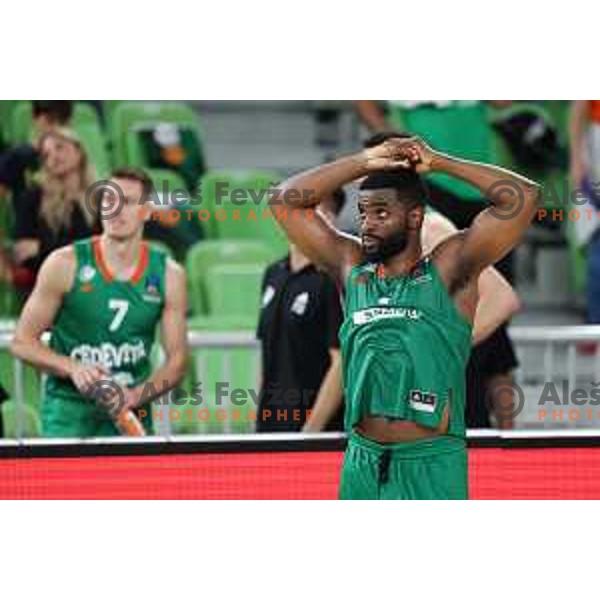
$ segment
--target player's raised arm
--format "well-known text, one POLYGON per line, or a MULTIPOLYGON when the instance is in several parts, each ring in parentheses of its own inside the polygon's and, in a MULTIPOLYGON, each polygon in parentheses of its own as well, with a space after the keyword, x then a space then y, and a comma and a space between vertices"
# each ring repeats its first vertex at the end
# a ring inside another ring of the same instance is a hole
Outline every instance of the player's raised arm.
POLYGON ((306 171, 291 177, 280 186, 280 191, 272 200, 272 207, 276 214, 280 210, 282 216, 277 219, 289 238, 311 261, 325 269, 338 281, 343 281, 349 269, 360 261, 361 249, 358 240, 339 231, 315 210, 321 200, 329 196, 345 184, 365 176, 372 172, 404 166, 408 163, 405 158, 400 159, 392 146, 387 143, 306 171))
MULTIPOLYGON (((480 343, 488 337, 499 327, 506 322, 520 310, 521 304, 519 297, 512 287, 495 267, 488 267, 482 271, 477 280, 478 301, 473 324, 473 345, 480 343)), ((429 254, 443 241, 456 234, 458 230, 450 220, 438 213, 428 213, 424 220, 421 239, 424 253, 429 254)))
POLYGON ((165 354, 165 362, 151 375, 149 379, 130 391, 126 401, 129 408, 135 408, 146 403, 176 387, 184 377, 187 364, 188 350, 186 327, 187 300, 186 287, 186 277, 183 268, 170 258, 167 263, 165 303, 160 326, 161 344, 165 354))
POLYGON ((407 140, 390 140, 400 146, 404 143, 406 155, 415 166, 418 172, 440 172, 460 179, 479 189, 493 205, 487 209, 482 211, 474 221, 470 228, 449 239, 444 245, 445 254, 451 255, 450 261, 458 267, 453 280, 461 281, 477 275, 485 268, 496 263, 520 243, 535 216, 541 197, 541 187, 534 182, 511 171, 495 166, 463 160, 436 152, 418 138, 407 140))

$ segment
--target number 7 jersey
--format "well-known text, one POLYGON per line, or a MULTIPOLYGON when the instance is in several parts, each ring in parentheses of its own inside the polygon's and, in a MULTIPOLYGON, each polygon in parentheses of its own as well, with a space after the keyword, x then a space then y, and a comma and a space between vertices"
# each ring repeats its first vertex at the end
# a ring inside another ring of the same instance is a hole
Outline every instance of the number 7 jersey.
MULTIPOLYGON (((50 347, 57 353, 70 357, 83 364, 98 364, 104 366, 119 385, 130 387, 138 385, 149 377, 151 369, 150 356, 157 328, 161 318, 165 297, 167 255, 162 251, 150 246, 145 241, 141 244, 137 267, 132 277, 127 281, 116 280, 103 259, 99 237, 75 242, 76 270, 71 290, 66 293, 51 332, 50 347)), ((46 396, 81 397, 70 380, 49 375, 46 386, 46 396)))

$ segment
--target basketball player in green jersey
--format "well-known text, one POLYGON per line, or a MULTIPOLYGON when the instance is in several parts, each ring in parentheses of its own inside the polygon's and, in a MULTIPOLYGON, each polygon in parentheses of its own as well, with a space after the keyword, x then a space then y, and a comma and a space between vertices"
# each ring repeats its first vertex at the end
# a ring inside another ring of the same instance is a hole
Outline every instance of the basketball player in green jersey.
POLYGON ((494 166, 462 160, 435 151, 417 137, 393 137, 378 146, 294 176, 284 183, 277 199, 298 209, 294 217, 278 219, 291 241, 344 285, 345 319, 340 332, 342 362, 349 440, 341 476, 340 497, 351 499, 460 499, 468 497, 464 412, 464 372, 471 349, 472 325, 477 304, 477 281, 480 273, 516 246, 531 223, 539 203, 540 191, 536 184, 516 174, 494 166), (481 212, 469 229, 447 237, 424 257, 420 241, 427 195, 420 176, 428 172, 443 173, 469 183, 488 196, 493 206, 481 212), (359 216, 361 240, 340 233, 314 210, 321 199, 352 180, 360 180, 359 216))
POLYGON ((44 437, 80 437, 119 435, 116 425, 122 412, 139 410, 145 430, 151 432, 152 410, 148 407, 142 411, 141 405, 178 384, 184 373, 187 354, 185 321, 186 311, 186 286, 184 270, 162 252, 142 240, 144 225, 150 214, 141 203, 152 192, 152 183, 144 172, 136 169, 122 168, 112 173, 112 184, 122 191, 121 212, 115 211, 116 193, 102 196, 103 232, 101 236, 81 241, 53 252, 41 267, 35 287, 20 316, 11 350, 13 354, 49 374, 42 403, 42 428, 44 437), (123 410, 111 415, 87 396, 96 383, 106 380, 113 381, 123 389, 123 410), (158 324, 166 359, 157 371, 151 374, 150 355, 158 324), (41 335, 51 329, 50 347, 41 342, 41 335))

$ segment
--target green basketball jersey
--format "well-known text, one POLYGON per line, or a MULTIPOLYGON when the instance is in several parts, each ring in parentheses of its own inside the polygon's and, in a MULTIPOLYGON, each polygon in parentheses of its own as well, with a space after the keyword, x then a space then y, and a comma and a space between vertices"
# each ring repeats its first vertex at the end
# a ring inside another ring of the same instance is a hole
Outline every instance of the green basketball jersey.
POLYGON ((431 260, 426 258, 408 275, 384 277, 377 265, 364 263, 353 268, 346 282, 345 292, 344 321, 340 331, 340 336, 346 404, 345 425, 349 432, 366 415, 411 421, 433 429, 440 424, 446 404, 450 403, 450 434, 464 436, 465 371, 471 348, 472 326, 459 312, 431 260))
MULTIPOLYGON (((464 159, 488 163, 497 163, 497 144, 491 124, 488 105, 481 101, 390 101, 390 118, 394 126, 420 136, 436 150, 464 159)), ((482 198, 482 193, 474 187, 453 177, 443 174, 435 173, 427 176, 428 180, 466 200, 477 200, 482 198)))
MULTIPOLYGON (((109 370, 113 379, 120 385, 129 387, 137 385, 149 377, 151 369, 150 355, 157 327, 161 317, 164 304, 166 281, 166 253, 143 242, 136 271, 129 281, 120 281, 113 278, 103 259, 98 237, 75 243, 76 271, 72 288, 65 296, 51 333, 50 347, 59 354, 69 356, 83 364, 100 364, 109 370)), ((46 396, 81 397, 71 380, 49 376, 46 385, 46 396)))

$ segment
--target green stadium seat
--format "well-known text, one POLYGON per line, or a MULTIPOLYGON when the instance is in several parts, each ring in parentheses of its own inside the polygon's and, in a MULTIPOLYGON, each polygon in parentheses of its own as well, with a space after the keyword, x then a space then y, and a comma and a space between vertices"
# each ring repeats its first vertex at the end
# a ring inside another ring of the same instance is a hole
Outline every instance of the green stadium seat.
POLYGON ((281 257, 274 252, 273 248, 264 243, 257 240, 208 240, 197 243, 189 250, 186 259, 186 269, 188 280, 190 306, 193 314, 198 315, 206 314, 208 310, 208 293, 206 288, 211 282, 207 278, 208 269, 213 265, 236 264, 247 264, 260 265, 264 268, 271 262, 281 257))
POLYGON ((110 138, 116 163, 148 168, 168 168, 181 174, 186 181, 186 188, 191 189, 205 169, 205 160, 202 145, 202 133, 198 118, 193 109, 184 103, 174 102, 121 102, 112 112, 109 123, 110 138), (154 143, 154 134, 156 127, 161 124, 171 124, 177 127, 180 139, 177 156, 171 159, 169 153, 163 155, 158 145, 154 143), (181 156, 179 150, 184 150, 181 156))
POLYGON ((206 270, 206 278, 207 306, 209 315, 248 315, 249 318, 254 317, 256 323, 258 316, 260 301, 261 284, 265 270, 262 264, 213 264, 206 270))
MULTIPOLYGON (((4 430, 4 438, 16 438, 18 433, 18 408, 15 401, 7 401, 1 406, 2 411, 4 430)), ((41 423, 38 411, 32 406, 24 403, 23 410, 23 429, 22 433, 23 437, 34 438, 41 436, 41 423)))
POLYGON ((8 145, 11 139, 12 119, 12 111, 16 105, 24 101, 13 100, 9 101, 0 101, 0 138, 5 145, 8 145))
POLYGON ((11 144, 20 144, 30 142, 32 135, 32 122, 31 101, 18 101, 12 108, 10 115, 10 121, 7 125, 6 132, 6 141, 11 144))
POLYGON ((21 308, 21 300, 18 293, 12 285, 4 281, 0 281, 0 319, 14 318, 18 316, 21 308))
POLYGON ((280 255, 286 251, 287 243, 285 236, 273 216, 268 216, 270 195, 266 191, 261 197, 260 190, 270 190, 280 177, 273 173, 247 170, 242 171, 221 170, 223 171, 212 171, 203 177, 199 184, 202 200, 201 208, 209 211, 210 217, 206 222, 209 237, 221 239, 257 239, 266 241, 275 248, 280 255), (234 190, 248 190, 245 202, 233 202, 230 193, 234 190), (215 216, 218 210, 225 217, 220 220, 215 216), (250 194, 250 190, 255 192, 254 200, 250 194))
POLYGON ((103 103, 104 120, 109 128, 112 121, 116 108, 121 104, 127 101, 121 100, 104 100, 103 103))
MULTIPOLYGON (((195 400, 189 400, 185 405, 176 407, 180 412, 180 419, 171 423, 173 431, 178 434, 199 433, 250 433, 256 428, 250 410, 256 411, 256 405, 247 391, 247 399, 242 406, 236 406, 229 401, 229 395, 233 389, 251 390, 257 395, 259 382, 260 354, 258 348, 200 348, 191 350, 190 360, 191 364, 184 388, 188 392, 193 389, 193 384, 201 381, 201 389, 202 402, 197 405, 195 400), (217 394, 217 382, 227 383, 228 395, 218 405, 217 394), (219 415, 228 414, 227 421, 220 420, 219 415), (207 411, 199 418, 198 413, 201 409, 207 411), (187 410, 192 411, 190 420, 187 410), (216 413, 220 410, 227 413, 216 413)), ((213 332, 223 332, 254 331, 255 327, 251 319, 238 315, 226 317, 196 317, 188 321, 188 329, 192 331, 213 332)))
POLYGON ((98 123, 87 123, 74 126, 76 131, 85 149, 89 159, 95 168, 97 179, 105 179, 110 175, 111 167, 111 163, 108 152, 104 135, 98 123))
MULTIPOLYGON (((38 409, 41 404, 41 385, 42 376, 32 366, 23 364, 24 389, 25 399, 26 403, 38 409)), ((7 348, 0 350, 0 382, 11 398, 15 398, 16 390, 14 368, 14 359, 7 348)))

